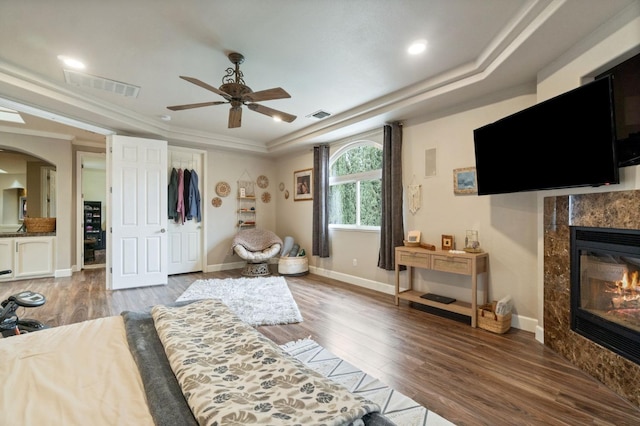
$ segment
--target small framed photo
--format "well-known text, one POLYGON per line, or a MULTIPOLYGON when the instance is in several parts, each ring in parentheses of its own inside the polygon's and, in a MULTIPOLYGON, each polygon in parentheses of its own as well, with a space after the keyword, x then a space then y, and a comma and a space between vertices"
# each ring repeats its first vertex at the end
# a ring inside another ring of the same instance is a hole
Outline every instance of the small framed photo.
POLYGON ((18 215, 18 219, 23 221, 26 216, 27 218, 27 197, 23 196, 19 197, 18 215))
POLYGON ((454 187, 454 194, 477 194, 477 182, 476 167, 468 167, 466 168, 453 169, 454 187))
POLYGON ((313 200, 312 188, 313 180, 313 169, 305 169, 305 170, 294 171, 294 201, 313 200))
POLYGON ((416 230, 414 230, 408 232, 407 241, 410 243, 419 243, 420 241, 421 232, 416 230))
POLYGON ((442 235, 441 240, 441 249, 444 251, 448 251, 453 249, 454 247, 454 239, 452 235, 442 235))

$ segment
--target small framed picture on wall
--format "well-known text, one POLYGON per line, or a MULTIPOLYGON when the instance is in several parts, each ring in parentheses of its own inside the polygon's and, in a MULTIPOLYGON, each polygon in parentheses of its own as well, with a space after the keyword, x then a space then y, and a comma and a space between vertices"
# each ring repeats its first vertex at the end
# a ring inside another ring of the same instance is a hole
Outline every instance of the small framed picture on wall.
POLYGON ((477 184, 476 167, 468 167, 466 168, 454 169, 453 173, 454 175, 454 194, 477 194, 477 184))
POLYGON ((313 198, 312 190, 313 178, 313 169, 305 169, 305 170, 294 171, 294 201, 312 200, 313 198))

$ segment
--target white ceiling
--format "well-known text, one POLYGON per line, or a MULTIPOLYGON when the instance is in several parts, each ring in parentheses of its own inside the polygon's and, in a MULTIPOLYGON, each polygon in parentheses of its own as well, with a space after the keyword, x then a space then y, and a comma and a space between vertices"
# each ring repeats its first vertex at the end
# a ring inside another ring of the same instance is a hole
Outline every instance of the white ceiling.
MULTIPOLYGON (((537 74, 602 27, 616 24, 613 18, 627 7, 639 8, 639 0, 246 0, 55 0, 4 0, 0 2, 0 97, 124 134, 165 139, 180 145, 234 149, 273 156, 372 129, 394 120, 420 120, 510 91, 535 88, 537 74), (172 105, 224 100, 218 95, 178 78, 182 75, 194 77, 218 88, 230 63, 226 54, 237 51, 246 57, 240 67, 247 85, 255 91, 282 86, 292 97, 260 103, 298 116, 294 123, 277 122, 244 107, 241 128, 227 129, 228 104, 174 112, 165 107, 172 105), (125 97, 105 90, 77 87, 66 83, 59 54, 77 57, 87 63, 85 73, 141 87, 138 97, 125 97), (428 49, 422 56, 409 56, 405 50, 414 39, 428 39, 428 49), (321 109, 333 115, 320 121, 305 117, 321 109), (169 122, 161 120, 162 115, 171 115, 169 122)), ((0 130, 8 126, 66 133, 74 133, 56 123, 27 116, 27 126, 0 123, 0 130)), ((98 135, 81 131, 80 139, 103 139, 98 135)))

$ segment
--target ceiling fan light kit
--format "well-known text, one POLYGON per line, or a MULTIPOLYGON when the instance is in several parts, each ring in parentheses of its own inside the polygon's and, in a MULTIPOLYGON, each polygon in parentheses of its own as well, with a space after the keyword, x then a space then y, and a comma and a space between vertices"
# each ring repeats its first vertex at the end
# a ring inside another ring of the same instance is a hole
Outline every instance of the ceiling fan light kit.
POLYGON ((251 110, 268 116, 280 121, 293 122, 297 116, 255 103, 270 100, 290 98, 289 94, 283 89, 278 87, 255 92, 245 84, 239 65, 244 62, 244 55, 235 52, 229 54, 228 58, 236 66, 227 68, 226 73, 222 80, 222 86, 216 88, 196 78, 184 76, 179 76, 184 80, 224 97, 225 101, 215 101, 171 106, 167 106, 169 110, 176 111, 223 104, 230 104, 228 127, 233 128, 241 127, 242 113, 242 105, 246 106, 251 110))

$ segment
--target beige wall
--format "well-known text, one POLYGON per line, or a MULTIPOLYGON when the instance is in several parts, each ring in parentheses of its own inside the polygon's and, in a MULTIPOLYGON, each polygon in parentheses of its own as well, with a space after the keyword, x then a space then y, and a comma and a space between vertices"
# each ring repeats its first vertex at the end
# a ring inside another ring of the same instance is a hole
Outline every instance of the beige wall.
MULTIPOLYGON (((560 58, 546 70, 542 70, 539 74, 538 93, 538 100, 542 101, 577 87, 583 82, 630 57, 638 53, 640 48, 640 13, 636 7, 636 16, 632 19, 625 19, 620 18, 610 24, 618 26, 607 36, 586 41, 591 43, 585 51, 578 54, 574 52, 567 52, 564 58, 560 58)), ((536 299, 537 303, 536 317, 539 322, 536 332, 537 338, 542 341, 543 331, 543 293, 544 289, 543 270, 543 200, 545 196, 563 195, 571 193, 584 193, 618 191, 640 188, 640 169, 636 166, 620 168, 620 184, 606 187, 594 188, 585 188, 578 191, 574 190, 538 191, 537 210, 537 295, 536 299)))
POLYGON ((207 243, 206 262, 210 271, 224 269, 234 266, 239 267, 245 263, 231 251, 231 244, 233 237, 238 230, 237 225, 237 206, 238 180, 256 180, 258 176, 263 175, 268 176, 269 184, 266 189, 255 188, 258 198, 256 202, 256 221, 258 227, 276 231, 275 216, 276 212, 278 179, 274 160, 268 159, 243 153, 209 150, 207 157, 207 193, 202 195, 202 210, 207 216, 207 243), (211 203, 212 199, 218 196, 215 191, 217 183, 222 181, 227 182, 231 187, 231 192, 228 197, 223 197, 221 206, 216 208, 211 203), (271 194, 271 202, 263 203, 259 196, 266 191, 271 194))
POLYGON ((1 145, 28 153, 55 165, 57 170, 56 191, 56 252, 55 267, 57 276, 69 276, 71 272, 71 250, 73 242, 72 235, 72 220, 75 203, 72 197, 72 154, 71 141, 63 139, 57 139, 49 137, 30 136, 10 133, 2 133, 1 145))
MULTIPOLYGON (((573 189, 487 196, 453 195, 453 169, 474 166, 473 129, 576 87, 585 79, 592 77, 640 50, 640 16, 619 18, 608 28, 601 28, 597 34, 540 72, 538 84, 531 93, 515 95, 504 100, 432 120, 406 122, 403 131, 403 178, 405 187, 412 182, 422 185, 422 207, 414 214, 409 213, 405 194, 405 231, 416 229, 421 231, 424 240, 439 246, 441 234, 454 235, 458 242, 463 241, 467 229, 478 229, 480 244, 490 255, 489 299, 497 299, 510 294, 515 302, 514 327, 536 332, 537 338, 542 339, 543 298, 542 293, 542 198, 554 194, 622 190, 640 188, 640 172, 638 167, 621 168, 621 184, 615 187, 573 189), (424 178, 424 150, 437 148, 437 176, 424 178)), ((331 234, 331 259, 310 258, 310 264, 317 272, 352 283, 391 293, 394 276, 377 268, 379 233, 333 230, 331 234), (359 265, 353 267, 354 257, 359 265)), ((311 206, 309 202, 291 202, 278 203, 277 231, 282 235, 291 235, 308 247, 311 243, 311 206)), ((468 301, 468 279, 419 270, 416 276, 417 287, 426 291, 439 292, 468 301)), ((290 182, 293 171, 312 167, 311 151, 277 160, 278 173, 285 182, 290 182)), ((507 154, 506 161, 517 161, 517 156, 507 154)))
MULTIPOLYGON (((456 112, 440 118, 405 122, 403 147, 404 187, 413 182, 422 185, 422 207, 414 214, 409 213, 405 197, 406 230, 419 229, 425 241, 438 245, 442 234, 454 235, 458 242, 463 241, 467 229, 478 229, 481 246, 490 254, 489 298, 496 299, 511 294, 515 302, 515 326, 541 334, 542 320, 542 200, 544 196, 576 192, 575 189, 489 196, 453 195, 453 169, 475 165, 472 129, 578 86, 583 79, 602 71, 633 51, 640 50, 640 13, 633 19, 622 22, 607 34, 605 28, 539 73, 537 88, 529 93, 513 95, 501 101, 456 112), (424 151, 431 148, 437 149, 437 176, 424 178, 424 151)), ((236 230, 236 199, 237 181, 247 175, 254 179, 263 174, 270 179, 271 203, 257 202, 257 220, 260 227, 274 230, 280 237, 291 236, 311 255, 312 201, 293 201, 293 171, 312 168, 312 149, 306 149, 274 160, 253 155, 208 149, 206 169, 207 191, 201 195, 203 211, 207 216, 205 257, 208 271, 241 266, 242 261, 231 253, 230 245, 236 230), (217 182, 226 181, 232 186, 232 192, 217 209, 211 205, 217 182), (289 200, 277 187, 281 181, 290 192, 289 200)), ((314 272, 393 294, 394 273, 377 268, 379 232, 332 230, 331 235, 331 257, 325 260, 310 256, 310 266, 314 272)), ((54 163, 58 171, 58 232, 56 268, 61 275, 71 270, 74 248, 75 198, 74 163, 71 142, 23 135, 3 136, 3 145, 18 148, 54 163)), ((462 300, 468 300, 469 279, 423 271, 416 274, 417 286, 422 289, 451 295, 462 300)), ((582 188, 579 193, 640 188, 640 174, 637 166, 621 169, 622 183, 614 188, 582 188)), ((512 155, 506 160, 517 161, 512 155)), ((478 99, 473 105, 483 105, 478 99)))

